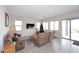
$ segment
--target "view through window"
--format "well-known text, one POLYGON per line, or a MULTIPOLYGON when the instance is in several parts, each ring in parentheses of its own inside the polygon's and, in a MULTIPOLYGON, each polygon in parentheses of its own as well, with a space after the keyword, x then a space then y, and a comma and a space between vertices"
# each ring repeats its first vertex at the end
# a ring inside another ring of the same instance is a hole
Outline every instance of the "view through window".
POLYGON ((17 31, 21 31, 22 29, 22 21, 15 21, 16 32, 17 31))

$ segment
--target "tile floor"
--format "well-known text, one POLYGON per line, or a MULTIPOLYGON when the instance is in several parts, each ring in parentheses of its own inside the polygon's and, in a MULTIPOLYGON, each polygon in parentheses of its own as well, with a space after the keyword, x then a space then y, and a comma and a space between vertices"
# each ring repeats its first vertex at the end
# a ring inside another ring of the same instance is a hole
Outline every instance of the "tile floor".
POLYGON ((17 53, 79 53, 79 46, 71 44, 73 43, 73 42, 69 40, 63 39, 53 39, 52 41, 40 47, 35 46, 31 41, 26 42, 25 48, 21 50, 17 51, 17 53))

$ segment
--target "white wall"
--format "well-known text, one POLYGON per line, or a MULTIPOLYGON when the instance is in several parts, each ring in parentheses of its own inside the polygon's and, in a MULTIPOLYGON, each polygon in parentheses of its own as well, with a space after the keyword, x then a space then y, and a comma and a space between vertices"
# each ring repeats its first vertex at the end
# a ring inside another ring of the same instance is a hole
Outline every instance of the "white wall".
POLYGON ((22 31, 17 32, 22 34, 22 36, 26 36, 35 34, 36 32, 36 28, 35 27, 32 29, 26 29, 26 24, 29 23, 36 24, 36 22, 41 21, 36 18, 34 18, 28 17, 30 18, 26 17, 14 16, 10 16, 10 24, 11 26, 15 25, 15 20, 22 20, 22 31))
POLYGON ((4 38, 4 37, 6 34, 9 28, 10 27, 5 27, 5 12, 6 10, 4 6, 0 6, 0 52, 3 51, 4 38))

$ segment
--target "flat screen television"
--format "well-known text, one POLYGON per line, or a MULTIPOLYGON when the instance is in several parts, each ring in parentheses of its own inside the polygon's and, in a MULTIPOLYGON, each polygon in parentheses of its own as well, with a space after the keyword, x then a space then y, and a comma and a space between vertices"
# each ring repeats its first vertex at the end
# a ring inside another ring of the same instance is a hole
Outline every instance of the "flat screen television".
POLYGON ((26 28, 28 29, 32 28, 31 29, 36 25, 32 24, 28 23, 27 25, 26 23, 26 28))

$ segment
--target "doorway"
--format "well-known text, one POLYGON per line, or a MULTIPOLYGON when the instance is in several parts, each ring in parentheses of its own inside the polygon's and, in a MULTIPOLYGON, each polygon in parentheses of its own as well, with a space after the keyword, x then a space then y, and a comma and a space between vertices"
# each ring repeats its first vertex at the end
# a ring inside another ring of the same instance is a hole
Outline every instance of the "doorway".
POLYGON ((62 38, 68 39, 71 40, 79 41, 79 19, 71 19, 69 20, 62 20, 62 38))

